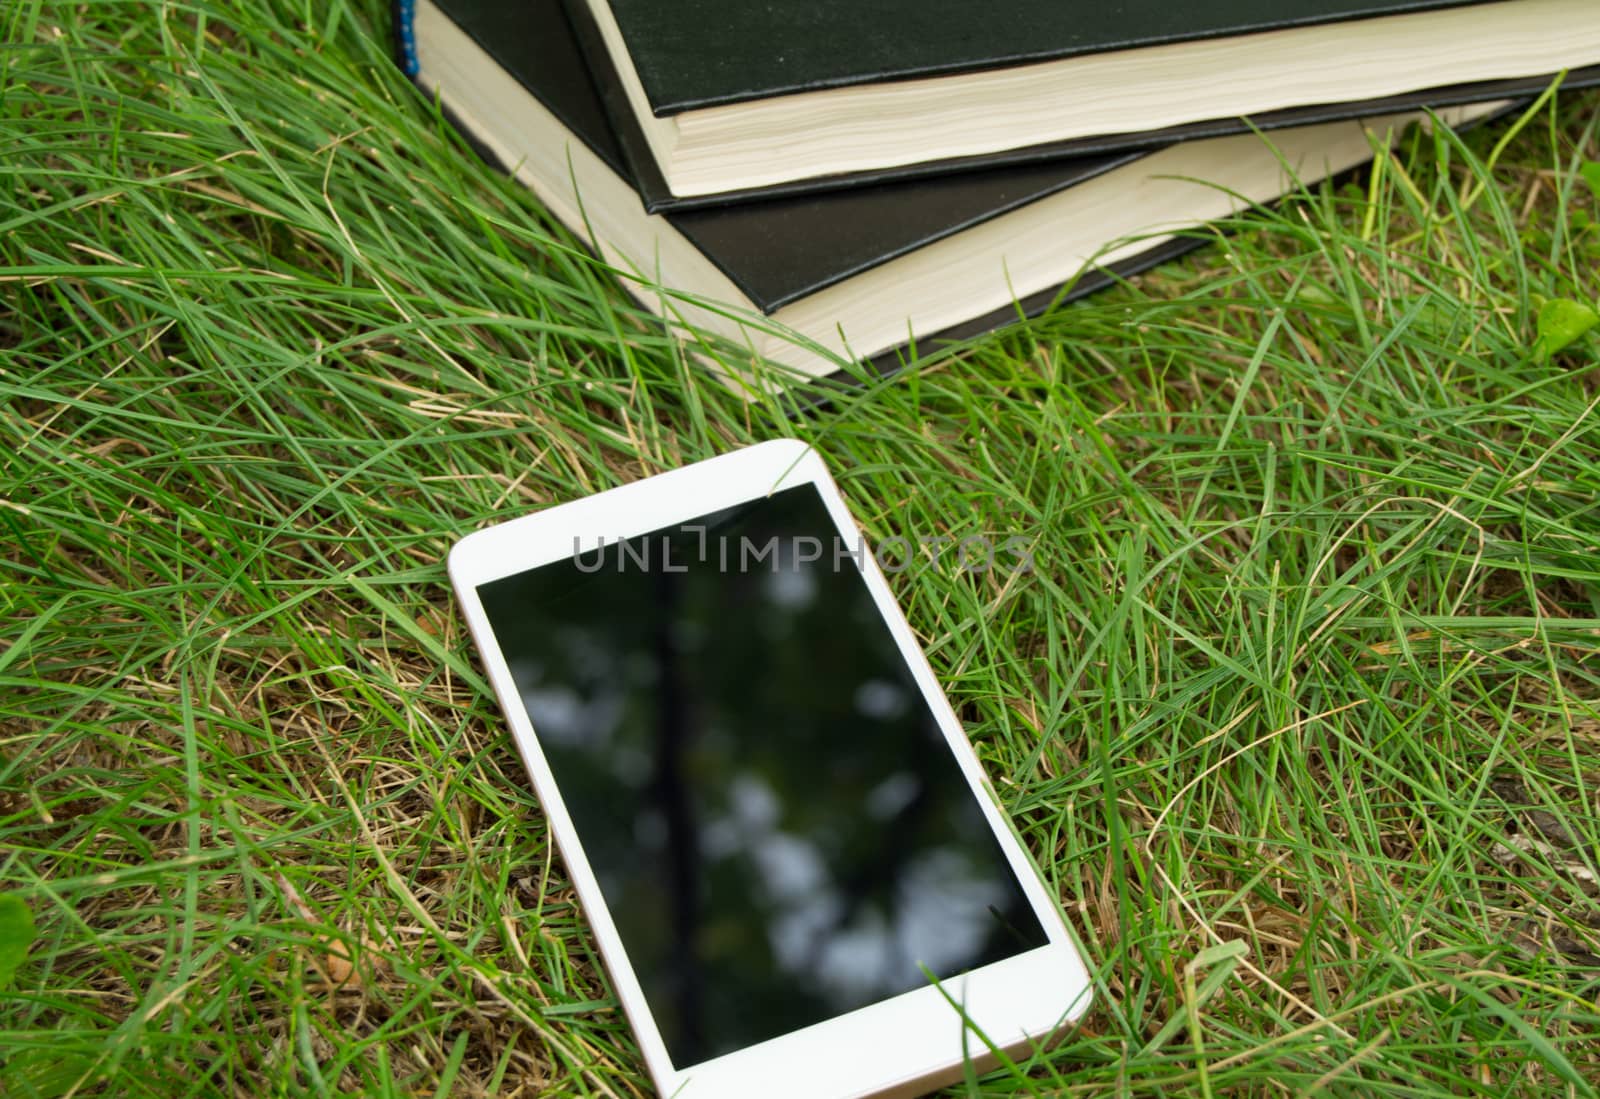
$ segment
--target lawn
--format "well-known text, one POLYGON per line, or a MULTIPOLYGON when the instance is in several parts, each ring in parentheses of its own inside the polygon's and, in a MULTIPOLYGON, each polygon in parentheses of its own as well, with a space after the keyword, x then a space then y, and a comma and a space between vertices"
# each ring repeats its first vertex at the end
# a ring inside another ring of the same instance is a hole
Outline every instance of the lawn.
POLYGON ((482 525, 769 437, 804 436, 830 460, 869 537, 1025 537, 1039 566, 1027 576, 957 570, 948 556, 891 580, 1017 824, 1093 960, 1099 1000, 1084 1025, 1053 1050, 957 1089, 963 1095, 1594 1095, 1600 1076, 1600 373, 1600 335, 1539 342, 1539 318, 1582 317, 1600 289, 1600 209, 1582 166, 1600 159, 1600 94, 1568 93, 1465 137, 1414 132, 1368 176, 1239 219, 1189 259, 850 392, 816 415, 721 387, 515 186, 475 159, 389 62, 384 4, 11 0, 0 17, 0 887, 32 913, 38 937, 0 996, 0 1092, 7 1096, 633 1096, 650 1092, 640 1060, 451 601, 441 561, 452 540, 482 525))

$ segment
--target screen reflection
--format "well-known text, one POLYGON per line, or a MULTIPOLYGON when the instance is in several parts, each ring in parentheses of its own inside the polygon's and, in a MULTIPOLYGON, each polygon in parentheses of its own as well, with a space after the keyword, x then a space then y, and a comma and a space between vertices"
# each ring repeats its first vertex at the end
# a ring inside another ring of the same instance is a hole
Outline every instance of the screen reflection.
POLYGON ((835 555, 833 529, 818 491, 808 484, 596 552, 481 585, 480 596, 673 1062, 698 1063, 927 984, 922 965, 943 978, 1046 944, 1045 932, 1027 904, 845 546, 835 555), (747 545, 772 551, 753 561, 747 545))

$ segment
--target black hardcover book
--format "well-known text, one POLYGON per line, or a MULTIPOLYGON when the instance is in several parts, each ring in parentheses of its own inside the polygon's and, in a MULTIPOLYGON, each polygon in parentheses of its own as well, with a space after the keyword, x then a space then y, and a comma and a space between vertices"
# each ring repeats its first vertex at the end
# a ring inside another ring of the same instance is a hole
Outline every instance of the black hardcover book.
MULTIPOLYGON (((1121 155, 1151 150, 1183 141, 1302 126, 1493 101, 1513 101, 1534 97, 1550 86, 1550 75, 1456 85, 1368 100, 1290 108, 1254 116, 1216 119, 1142 132, 1087 137, 979 155, 781 183, 715 195, 675 196, 658 166, 586 0, 565 0, 568 15, 629 172, 649 211, 656 213, 698 209, 871 185, 1085 157, 1121 155)), ((498 55, 515 58, 521 48, 514 26, 488 15, 499 35, 490 38, 498 55)), ((1563 87, 1600 86, 1600 64, 1565 74, 1563 87)), ((486 6, 469 2, 462 6, 461 22, 468 27, 486 14, 486 6)))
MULTIPOLYGON (((1029 158, 1158 144, 1182 136, 1214 136, 1247 115, 1257 127, 1306 124, 1426 103, 1431 105, 1526 92, 1527 86, 1475 87, 1600 64, 1600 2, 1581 0, 1007 0, 978 4, 946 0, 810 0, 804 3, 730 3, 725 0, 572 0, 587 9, 619 77, 618 85, 670 198, 749 193, 773 186, 833 186, 876 173, 913 172, 1021 150, 1029 158)), ((457 0, 468 9, 493 0, 457 0)))
POLYGON ((1190 246, 1180 231, 1234 211, 1245 201, 1270 202, 1288 185, 1285 162, 1310 180, 1363 163, 1371 154, 1371 134, 1394 130, 1414 115, 1375 120, 1371 131, 1351 122, 1282 130, 1269 142, 1254 134, 1193 142, 1150 152, 1070 159, 657 216, 646 212, 559 0, 467 5, 477 15, 459 22, 447 13, 456 0, 403 0, 398 6, 402 58, 425 91, 437 94, 457 125, 490 157, 506 166, 621 274, 633 295, 663 315, 748 348, 750 354, 810 375, 827 375, 848 362, 875 359, 907 345, 972 334, 1058 300, 1066 284, 1079 293, 1190 246), (509 60, 494 49, 531 10, 542 28, 509 60))

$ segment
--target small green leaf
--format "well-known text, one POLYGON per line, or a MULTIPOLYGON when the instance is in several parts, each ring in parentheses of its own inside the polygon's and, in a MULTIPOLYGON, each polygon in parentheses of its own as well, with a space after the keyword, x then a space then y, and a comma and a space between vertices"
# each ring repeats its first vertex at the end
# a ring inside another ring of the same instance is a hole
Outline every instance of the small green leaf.
POLYGON ((16 970, 23 962, 27 952, 36 936, 32 913, 22 898, 14 894, 0 894, 0 990, 9 987, 16 970))
POLYGON ((1582 165, 1580 171, 1582 176, 1595 196, 1600 197, 1600 162, 1590 160, 1582 165))
POLYGON ((1538 336, 1535 345, 1535 355, 1542 361, 1569 346, 1600 324, 1600 312, 1590 305, 1568 299, 1554 299, 1545 303, 1539 311, 1537 323, 1538 336))

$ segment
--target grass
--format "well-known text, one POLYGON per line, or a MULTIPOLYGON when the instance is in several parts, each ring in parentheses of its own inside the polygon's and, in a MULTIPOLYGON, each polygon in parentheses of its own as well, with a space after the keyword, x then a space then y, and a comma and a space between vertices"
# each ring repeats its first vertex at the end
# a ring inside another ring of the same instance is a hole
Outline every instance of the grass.
POLYGON ((454 538, 481 525, 780 433, 811 438, 830 460, 870 537, 986 534, 1030 538, 1040 569, 1023 578, 908 568, 893 585, 1094 964, 1100 997, 1085 1025, 1054 1050, 958 1090, 969 1095, 1594 1095, 1600 1075, 1599 1007, 1600 441, 1594 334, 1547 358, 1533 350, 1545 299, 1595 300, 1600 212, 1578 169, 1600 157, 1596 94, 1563 94, 1524 119, 1463 138, 1417 135, 1367 179, 1237 220, 1229 237, 1132 285, 926 360, 807 419, 712 385, 522 193, 471 158, 388 63, 383 4, 18 2, 0 12, 0 561, 0 882, 33 910, 40 937, 0 1003, 0 1091, 8 1096, 641 1095, 649 1084, 449 598, 440 558, 454 538))

